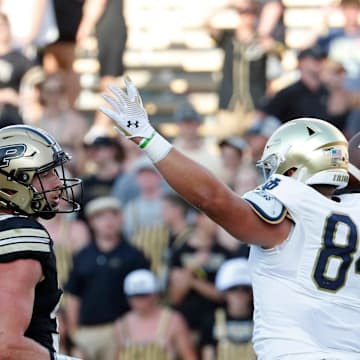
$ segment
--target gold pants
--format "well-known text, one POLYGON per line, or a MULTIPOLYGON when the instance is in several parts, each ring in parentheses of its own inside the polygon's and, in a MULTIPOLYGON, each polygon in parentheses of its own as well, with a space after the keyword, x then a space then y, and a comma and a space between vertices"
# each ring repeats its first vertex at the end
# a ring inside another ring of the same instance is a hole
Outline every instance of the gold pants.
POLYGON ((91 326, 84 326, 80 327, 76 333, 75 337, 75 341, 78 346, 85 352, 87 360, 114 360, 115 356, 116 347, 115 343, 113 327, 113 322, 108 324, 91 326))

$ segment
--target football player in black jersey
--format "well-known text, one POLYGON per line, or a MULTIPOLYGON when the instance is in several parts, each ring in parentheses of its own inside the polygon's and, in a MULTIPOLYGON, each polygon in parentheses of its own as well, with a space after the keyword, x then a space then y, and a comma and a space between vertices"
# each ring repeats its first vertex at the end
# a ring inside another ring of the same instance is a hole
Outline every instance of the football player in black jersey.
POLYGON ((79 210, 80 205, 74 201, 74 192, 81 188, 81 180, 73 178, 66 178, 64 165, 70 158, 52 137, 40 129, 24 125, 14 125, 0 129, 0 302, 0 359, 15 360, 56 360, 75 359, 58 353, 58 336, 55 312, 61 296, 61 291, 58 286, 55 255, 53 249, 53 242, 45 228, 36 221, 38 217, 49 219, 59 212, 71 212, 79 210))

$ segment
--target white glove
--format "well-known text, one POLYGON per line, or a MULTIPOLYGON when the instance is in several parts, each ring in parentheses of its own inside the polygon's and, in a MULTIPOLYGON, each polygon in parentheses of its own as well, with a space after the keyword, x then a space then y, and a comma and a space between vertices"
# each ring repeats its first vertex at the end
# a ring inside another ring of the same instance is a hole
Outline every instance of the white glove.
POLYGON ((153 136, 155 131, 149 121, 147 113, 143 106, 141 97, 137 89, 129 78, 125 78, 126 92, 119 88, 113 85, 109 85, 108 88, 112 94, 103 93, 102 96, 112 108, 112 110, 105 106, 100 106, 99 110, 113 120, 116 124, 118 130, 125 136, 129 138, 138 137, 149 139, 153 136))
POLYGON ((102 94, 103 98, 111 105, 112 110, 105 106, 100 106, 99 110, 112 119, 116 124, 116 128, 120 133, 128 138, 141 137, 142 139, 139 146, 149 157, 155 164, 165 158, 170 151, 172 147, 170 143, 154 130, 149 121, 148 116, 143 106, 141 98, 137 89, 129 78, 125 78, 126 92, 119 88, 113 85, 109 85, 108 89, 112 92, 112 96, 106 94, 102 94))
POLYGON ((60 354, 55 353, 54 356, 54 360, 81 360, 81 359, 60 354))

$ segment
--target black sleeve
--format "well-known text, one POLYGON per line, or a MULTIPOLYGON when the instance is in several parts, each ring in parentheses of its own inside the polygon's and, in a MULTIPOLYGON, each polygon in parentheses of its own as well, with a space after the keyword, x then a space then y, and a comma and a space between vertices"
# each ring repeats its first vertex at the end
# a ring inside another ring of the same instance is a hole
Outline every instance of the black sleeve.
POLYGON ((182 252, 182 248, 181 248, 173 251, 170 256, 170 266, 171 268, 178 267, 182 267, 181 258, 182 252))
POLYGON ((211 313, 211 316, 206 316, 203 321, 201 334, 200 345, 203 346, 210 345, 215 346, 217 345, 217 341, 214 336, 214 332, 215 320, 214 313, 211 313))
POLYGON ((81 297, 81 296, 83 292, 83 283, 81 279, 81 277, 78 270, 80 266, 79 265, 79 264, 81 257, 78 256, 82 254, 82 252, 78 253, 74 258, 73 266, 69 274, 68 280, 64 286, 65 293, 66 292, 67 292, 76 296, 81 297))
POLYGON ((264 99, 262 104, 261 106, 261 110, 267 114, 271 115, 276 117, 282 121, 286 118, 288 104, 287 97, 287 92, 285 91, 280 91, 273 96, 274 97, 264 99))

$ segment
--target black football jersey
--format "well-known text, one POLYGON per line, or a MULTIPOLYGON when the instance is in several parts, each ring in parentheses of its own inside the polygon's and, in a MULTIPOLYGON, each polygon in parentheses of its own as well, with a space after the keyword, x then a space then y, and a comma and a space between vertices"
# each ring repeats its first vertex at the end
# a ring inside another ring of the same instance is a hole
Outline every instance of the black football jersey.
POLYGON ((58 340, 57 321, 55 315, 55 311, 59 302, 62 293, 58 286, 56 266, 56 260, 53 249, 53 243, 48 233, 43 226, 34 219, 22 216, 6 215, 0 216, 0 263, 8 262, 20 259, 33 259, 37 260, 41 263, 44 279, 36 285, 33 312, 31 321, 24 335, 30 338, 47 348, 51 352, 56 352, 58 345, 58 340))

